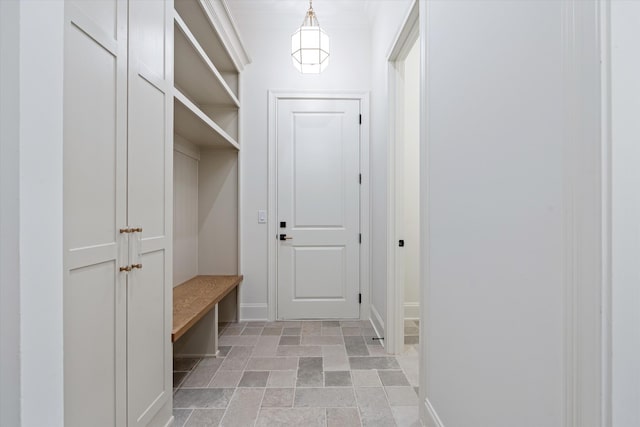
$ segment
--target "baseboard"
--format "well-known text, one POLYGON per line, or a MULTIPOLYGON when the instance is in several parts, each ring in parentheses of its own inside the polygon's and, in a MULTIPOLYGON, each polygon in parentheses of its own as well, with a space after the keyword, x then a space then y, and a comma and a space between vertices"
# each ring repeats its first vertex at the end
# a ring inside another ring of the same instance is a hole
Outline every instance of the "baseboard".
POLYGON ((444 427, 444 425, 438 416, 436 412, 428 398, 424 402, 424 408, 426 416, 426 427, 444 427))
POLYGON ((240 304, 240 321, 268 321, 268 305, 262 303, 252 304, 246 303, 248 304, 240 304))
POLYGON ((385 336, 385 332, 384 321, 375 307, 376 306, 370 305, 371 316, 370 320, 376 333, 379 338, 383 338, 385 336))
POLYGON ((178 353, 173 355, 174 358, 197 358, 214 357, 218 357, 220 353, 219 350, 215 353, 193 353, 195 354, 187 353, 178 353))
POLYGON ((411 302, 409 303, 405 303, 404 306, 404 318, 407 320, 419 320, 420 318, 420 307, 419 303, 415 302, 411 302))

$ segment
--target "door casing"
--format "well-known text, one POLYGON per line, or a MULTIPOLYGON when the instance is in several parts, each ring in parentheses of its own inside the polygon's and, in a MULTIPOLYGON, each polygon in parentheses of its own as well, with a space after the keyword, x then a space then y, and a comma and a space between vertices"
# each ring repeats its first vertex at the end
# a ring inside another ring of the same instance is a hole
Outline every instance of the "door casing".
POLYGON ((419 38, 419 19, 418 2, 414 1, 388 54, 389 131, 388 163, 387 214, 387 316, 385 320, 385 348, 388 354, 399 354, 403 352, 404 346, 404 286, 403 279, 404 275, 398 265, 400 261, 397 256, 397 241, 402 238, 398 225, 399 216, 397 191, 398 157, 403 151, 403 129, 404 87, 403 83, 404 61, 413 45, 419 38))
POLYGON ((360 309, 360 319, 368 319, 370 311, 370 241, 371 233, 370 204, 371 200, 369 178, 370 161, 369 140, 369 92, 292 92, 268 91, 269 102, 268 115, 269 130, 268 135, 268 207, 267 212, 268 242, 268 320, 272 321, 276 320, 277 310, 277 241, 276 236, 278 231, 277 192, 277 125, 278 101, 287 99, 304 100, 358 100, 361 106, 362 122, 360 130, 360 159, 362 179, 360 203, 360 227, 362 231, 362 241, 360 249, 360 288, 362 295, 362 301, 360 309))

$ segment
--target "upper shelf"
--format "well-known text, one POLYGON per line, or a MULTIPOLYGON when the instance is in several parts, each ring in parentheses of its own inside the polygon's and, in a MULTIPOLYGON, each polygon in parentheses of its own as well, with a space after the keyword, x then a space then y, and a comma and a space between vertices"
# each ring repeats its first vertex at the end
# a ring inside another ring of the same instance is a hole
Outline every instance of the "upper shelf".
POLYGON ((241 41, 234 21, 224 0, 175 0, 174 5, 175 9, 191 31, 196 40, 200 43, 204 51, 215 66, 222 74, 233 73, 239 73, 251 61, 241 41))
POLYGON ((183 19, 176 12, 174 38, 175 42, 174 57, 175 85, 187 94, 194 101, 200 105, 217 105, 232 106, 238 108, 240 104, 238 99, 204 50, 183 19))
POLYGON ((178 89, 174 89, 174 132, 195 144, 202 147, 221 148, 232 148, 239 150, 239 144, 194 104, 182 93, 178 89))

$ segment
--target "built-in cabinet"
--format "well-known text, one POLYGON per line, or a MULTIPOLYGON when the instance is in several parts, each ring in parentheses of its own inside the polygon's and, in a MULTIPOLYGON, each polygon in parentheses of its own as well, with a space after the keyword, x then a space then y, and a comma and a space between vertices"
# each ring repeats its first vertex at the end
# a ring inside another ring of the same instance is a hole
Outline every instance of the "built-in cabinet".
POLYGON ((173 222, 172 190, 173 144, 173 1, 106 0, 97 2, 65 0, 64 105, 64 399, 65 426, 166 426, 171 420, 172 379, 171 374, 172 356, 170 338, 172 319, 171 299, 173 222))
MULTIPOLYGON (((64 67, 64 402, 65 426, 164 426, 172 423, 172 287, 197 275, 239 274, 239 72, 249 62, 223 0, 132 0, 65 0, 64 67)), ((200 354, 216 353, 210 342, 218 320, 202 321, 174 344, 179 351, 200 354)), ((235 316, 236 295, 229 297, 229 316, 235 316)))
MULTIPOLYGON (((173 285, 176 286, 198 275, 239 275, 239 213, 240 133, 240 72, 249 61, 225 4, 220 0, 175 0, 174 33, 174 112, 174 240, 173 285)), ((212 310, 174 344, 174 353, 179 356, 194 355, 213 355, 216 351, 216 316, 223 320, 234 320, 237 316, 237 291, 233 290, 219 305, 219 310, 212 310)))

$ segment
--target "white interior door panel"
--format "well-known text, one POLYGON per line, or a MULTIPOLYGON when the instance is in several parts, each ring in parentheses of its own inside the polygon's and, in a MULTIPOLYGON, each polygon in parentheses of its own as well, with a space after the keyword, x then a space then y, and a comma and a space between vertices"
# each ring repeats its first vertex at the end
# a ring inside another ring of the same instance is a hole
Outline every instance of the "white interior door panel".
POLYGON ((278 101, 277 135, 278 155, 277 191, 278 195, 278 222, 286 223, 285 227, 278 228, 277 235, 284 235, 278 244, 278 318, 285 319, 335 318, 357 318, 359 314, 359 274, 360 136, 360 104, 358 100, 286 99, 278 101))

